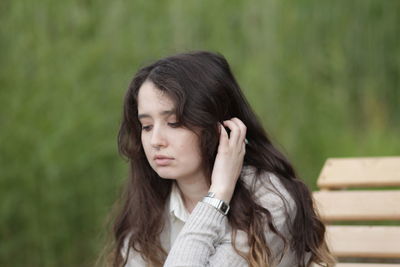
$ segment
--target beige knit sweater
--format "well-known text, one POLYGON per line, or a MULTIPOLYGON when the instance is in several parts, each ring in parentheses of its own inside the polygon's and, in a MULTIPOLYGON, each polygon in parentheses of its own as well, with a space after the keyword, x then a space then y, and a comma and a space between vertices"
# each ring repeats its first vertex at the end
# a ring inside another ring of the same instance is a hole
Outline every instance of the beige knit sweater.
MULTIPOLYGON (((169 253, 164 266, 169 267, 197 267, 212 266, 225 267, 248 266, 247 261, 236 253, 232 245, 231 234, 232 230, 228 222, 227 217, 222 214, 212 206, 199 201, 174 241, 171 248, 165 247, 169 253)), ((247 186, 255 192, 255 196, 259 203, 270 211, 273 218, 273 222, 277 229, 290 241, 289 225, 293 222, 296 212, 295 204, 292 198, 276 176, 271 173, 263 173, 259 179, 255 180, 255 169, 251 167, 244 167, 242 173, 243 180, 247 186)), ((276 235, 265 224, 265 237, 270 248, 274 262, 272 266, 298 266, 294 254, 290 247, 284 251, 283 241, 276 235)), ((242 231, 238 231, 236 242, 236 247, 240 250, 246 252, 249 250, 246 233, 242 231)), ((141 264, 134 264, 133 260, 125 266, 146 266, 141 264)), ((142 258, 135 254, 136 258, 142 258)), ((130 259, 134 256, 130 254, 130 259)), ((308 259, 311 255, 306 255, 308 259)))

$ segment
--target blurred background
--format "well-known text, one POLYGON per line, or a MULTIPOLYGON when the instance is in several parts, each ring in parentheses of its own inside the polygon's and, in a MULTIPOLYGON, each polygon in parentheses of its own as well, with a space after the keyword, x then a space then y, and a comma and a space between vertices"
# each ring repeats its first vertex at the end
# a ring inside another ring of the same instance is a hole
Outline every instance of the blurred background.
POLYGON ((127 173, 127 165, 118 154, 116 140, 121 115, 123 95, 132 76, 139 67, 154 60, 174 53, 199 49, 220 52, 228 59, 243 90, 269 133, 293 163, 301 176, 312 189, 316 189, 315 182, 323 163, 327 157, 387 156, 400 154, 400 1, 316 1, 272 1, 220 0, 186 1, 182 0, 160 1, 2 0, 0 4, 0 266, 92 266, 104 243, 106 218, 109 213, 127 173))

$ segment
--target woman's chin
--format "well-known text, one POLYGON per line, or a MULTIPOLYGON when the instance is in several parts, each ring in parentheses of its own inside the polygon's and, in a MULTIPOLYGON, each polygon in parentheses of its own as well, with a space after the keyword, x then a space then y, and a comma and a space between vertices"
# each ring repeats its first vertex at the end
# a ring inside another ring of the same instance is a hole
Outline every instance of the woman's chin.
POLYGON ((176 179, 175 175, 171 174, 169 171, 163 170, 158 170, 160 169, 156 170, 155 170, 159 177, 163 179, 176 179))

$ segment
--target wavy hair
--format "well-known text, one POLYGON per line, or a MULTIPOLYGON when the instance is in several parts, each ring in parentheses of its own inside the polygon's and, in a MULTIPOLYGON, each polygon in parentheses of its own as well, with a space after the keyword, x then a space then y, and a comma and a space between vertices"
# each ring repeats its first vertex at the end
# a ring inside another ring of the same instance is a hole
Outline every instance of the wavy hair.
MULTIPOLYGON (((275 173, 295 201, 297 211, 293 222, 290 226, 291 239, 287 239, 274 226, 271 212, 257 203, 253 192, 245 186, 243 180, 239 178, 230 204, 231 209, 227 219, 232 228, 232 238, 235 251, 248 261, 249 266, 272 266, 271 251, 264 234, 266 225, 283 240, 286 248, 290 246, 294 251, 300 266, 309 266, 312 262, 331 267, 334 261, 325 243, 325 228, 315 211, 311 194, 307 187, 297 176, 292 166, 286 158, 271 142, 257 117, 246 100, 225 58, 219 54, 203 51, 198 51, 166 57, 140 69, 131 81, 124 100, 123 116, 118 137, 119 153, 129 161, 130 173, 122 195, 113 228, 114 243, 111 255, 112 266, 123 266, 127 259, 122 257, 121 252, 127 239, 128 248, 137 251, 152 266, 162 266, 168 254, 161 246, 160 235, 164 227, 166 202, 171 191, 172 180, 160 178, 147 161, 141 142, 141 128, 138 118, 137 95, 142 84, 147 80, 153 82, 156 87, 167 94, 174 101, 177 120, 188 129, 201 129, 199 136, 204 169, 210 180, 218 145, 218 122, 237 117, 247 126, 247 138, 250 142, 246 149, 244 164, 254 166, 259 174, 264 171, 275 173), (249 252, 245 253, 236 249, 235 242, 238 230, 246 231, 248 238, 249 252), (306 263, 305 252, 311 252, 311 257, 306 263)), ((256 175, 257 179, 262 179, 263 175, 256 175)))

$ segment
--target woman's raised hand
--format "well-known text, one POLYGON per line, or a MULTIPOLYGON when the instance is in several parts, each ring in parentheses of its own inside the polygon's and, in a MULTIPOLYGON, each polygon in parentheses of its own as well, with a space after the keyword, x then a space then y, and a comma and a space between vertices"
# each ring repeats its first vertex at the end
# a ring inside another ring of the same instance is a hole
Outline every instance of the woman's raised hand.
POLYGON ((215 197, 229 203, 232 197, 236 184, 238 178, 241 172, 244 158, 246 145, 245 143, 246 131, 247 129, 243 122, 237 118, 233 118, 223 122, 223 125, 220 124, 220 137, 218 150, 212 173, 210 191, 216 193, 215 197), (227 132, 223 126, 224 126, 230 129, 230 136, 227 132))

